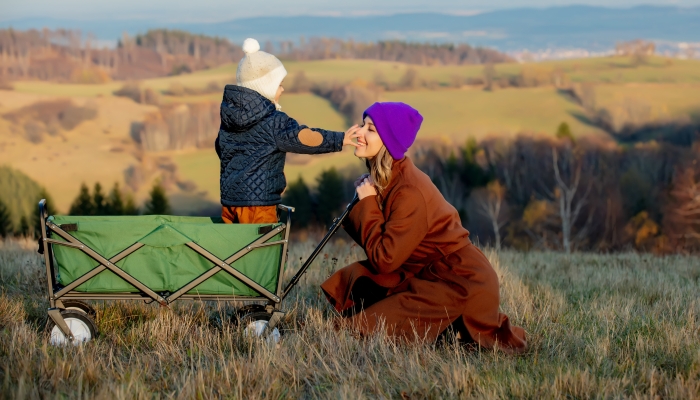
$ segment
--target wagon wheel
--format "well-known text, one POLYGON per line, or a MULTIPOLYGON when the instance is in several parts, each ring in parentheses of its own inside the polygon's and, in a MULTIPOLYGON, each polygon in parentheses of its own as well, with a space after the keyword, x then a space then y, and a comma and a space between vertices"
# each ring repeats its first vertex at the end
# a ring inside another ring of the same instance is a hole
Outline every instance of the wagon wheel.
POLYGON ((74 310, 81 311, 89 315, 92 319, 96 319, 96 310, 92 306, 85 302, 81 300, 76 300, 70 299, 72 300, 62 300, 63 305, 65 310, 74 310))
POLYGON ((62 346, 69 344, 78 345, 93 340, 97 335, 97 327, 93 319, 86 313, 80 310, 74 309, 65 309, 60 311, 61 315, 71 331, 74 337, 72 342, 67 338, 51 318, 47 320, 46 330, 49 334, 49 344, 56 346, 62 346))
POLYGON ((249 304, 237 309, 236 310, 237 319, 236 323, 238 323, 246 316, 253 313, 260 313, 258 312, 266 313, 264 305, 260 304, 249 304))
POLYGON ((276 344, 280 341, 282 336, 285 332, 285 329, 281 321, 275 327, 271 329, 268 328, 268 324, 272 316, 269 312, 261 311, 257 312, 253 312, 243 316, 240 320, 240 325, 243 329, 244 336, 249 337, 257 337, 265 339, 269 343, 276 344))

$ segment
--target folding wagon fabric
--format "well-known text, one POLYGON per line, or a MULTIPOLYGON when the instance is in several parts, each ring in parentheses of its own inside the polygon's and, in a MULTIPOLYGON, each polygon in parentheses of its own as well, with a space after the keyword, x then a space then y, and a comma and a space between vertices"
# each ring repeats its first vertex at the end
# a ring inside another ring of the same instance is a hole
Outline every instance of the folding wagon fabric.
MULTIPOLYGON (((223 260, 243 249, 262 236, 270 224, 226 224, 219 218, 167 216, 107 217, 53 216, 49 221, 69 229, 68 233, 107 259, 111 258, 134 244, 139 243, 144 245, 115 264, 117 266, 155 292, 175 292, 213 267, 213 263, 185 244, 193 242, 223 260)), ((232 267, 271 292, 276 292, 281 254, 279 245, 255 249, 234 262, 232 267)), ((58 268, 56 281, 65 287, 100 264, 79 249, 62 246, 53 246, 58 268)), ((258 296, 257 292, 223 270, 192 289, 188 294, 215 295, 258 296)), ((108 269, 75 288, 77 292, 110 293, 135 293, 140 291, 108 269)), ((282 239, 282 232, 269 240, 274 241, 282 239)))

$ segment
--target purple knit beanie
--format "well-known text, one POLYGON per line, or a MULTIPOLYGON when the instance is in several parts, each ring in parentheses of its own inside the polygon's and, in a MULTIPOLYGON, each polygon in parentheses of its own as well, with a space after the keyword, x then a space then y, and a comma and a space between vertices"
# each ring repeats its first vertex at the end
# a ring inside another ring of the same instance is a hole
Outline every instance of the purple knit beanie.
POLYGON ((367 115, 372 119, 379 135, 390 154, 395 160, 399 160, 403 158, 406 151, 413 143, 420 128, 423 118, 419 112, 407 104, 399 102, 376 102, 363 112, 363 120, 367 115))

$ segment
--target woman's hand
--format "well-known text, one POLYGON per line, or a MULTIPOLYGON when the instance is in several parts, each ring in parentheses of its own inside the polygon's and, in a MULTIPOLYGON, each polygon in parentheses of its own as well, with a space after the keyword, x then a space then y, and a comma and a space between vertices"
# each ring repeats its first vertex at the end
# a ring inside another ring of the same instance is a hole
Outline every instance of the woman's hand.
POLYGON ((366 178, 356 187, 356 191, 360 200, 361 200, 369 196, 376 196, 377 192, 375 187, 370 178, 366 178))
POLYGON ((351 140, 360 136, 356 133, 361 129, 357 124, 349 128, 345 133, 343 142, 343 146, 348 145, 355 147, 359 147, 359 145, 351 140))
POLYGON ((370 177, 370 173, 366 173, 362 175, 354 182, 354 187, 356 188, 366 179, 370 177))

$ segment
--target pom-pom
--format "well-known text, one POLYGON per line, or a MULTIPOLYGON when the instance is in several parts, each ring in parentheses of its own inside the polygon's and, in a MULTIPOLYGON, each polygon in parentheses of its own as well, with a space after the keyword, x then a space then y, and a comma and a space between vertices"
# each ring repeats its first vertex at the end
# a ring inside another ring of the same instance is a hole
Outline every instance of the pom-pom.
POLYGON ((260 50, 260 46, 258 41, 252 38, 247 38, 244 42, 242 48, 245 53, 248 54, 254 53, 260 50))

